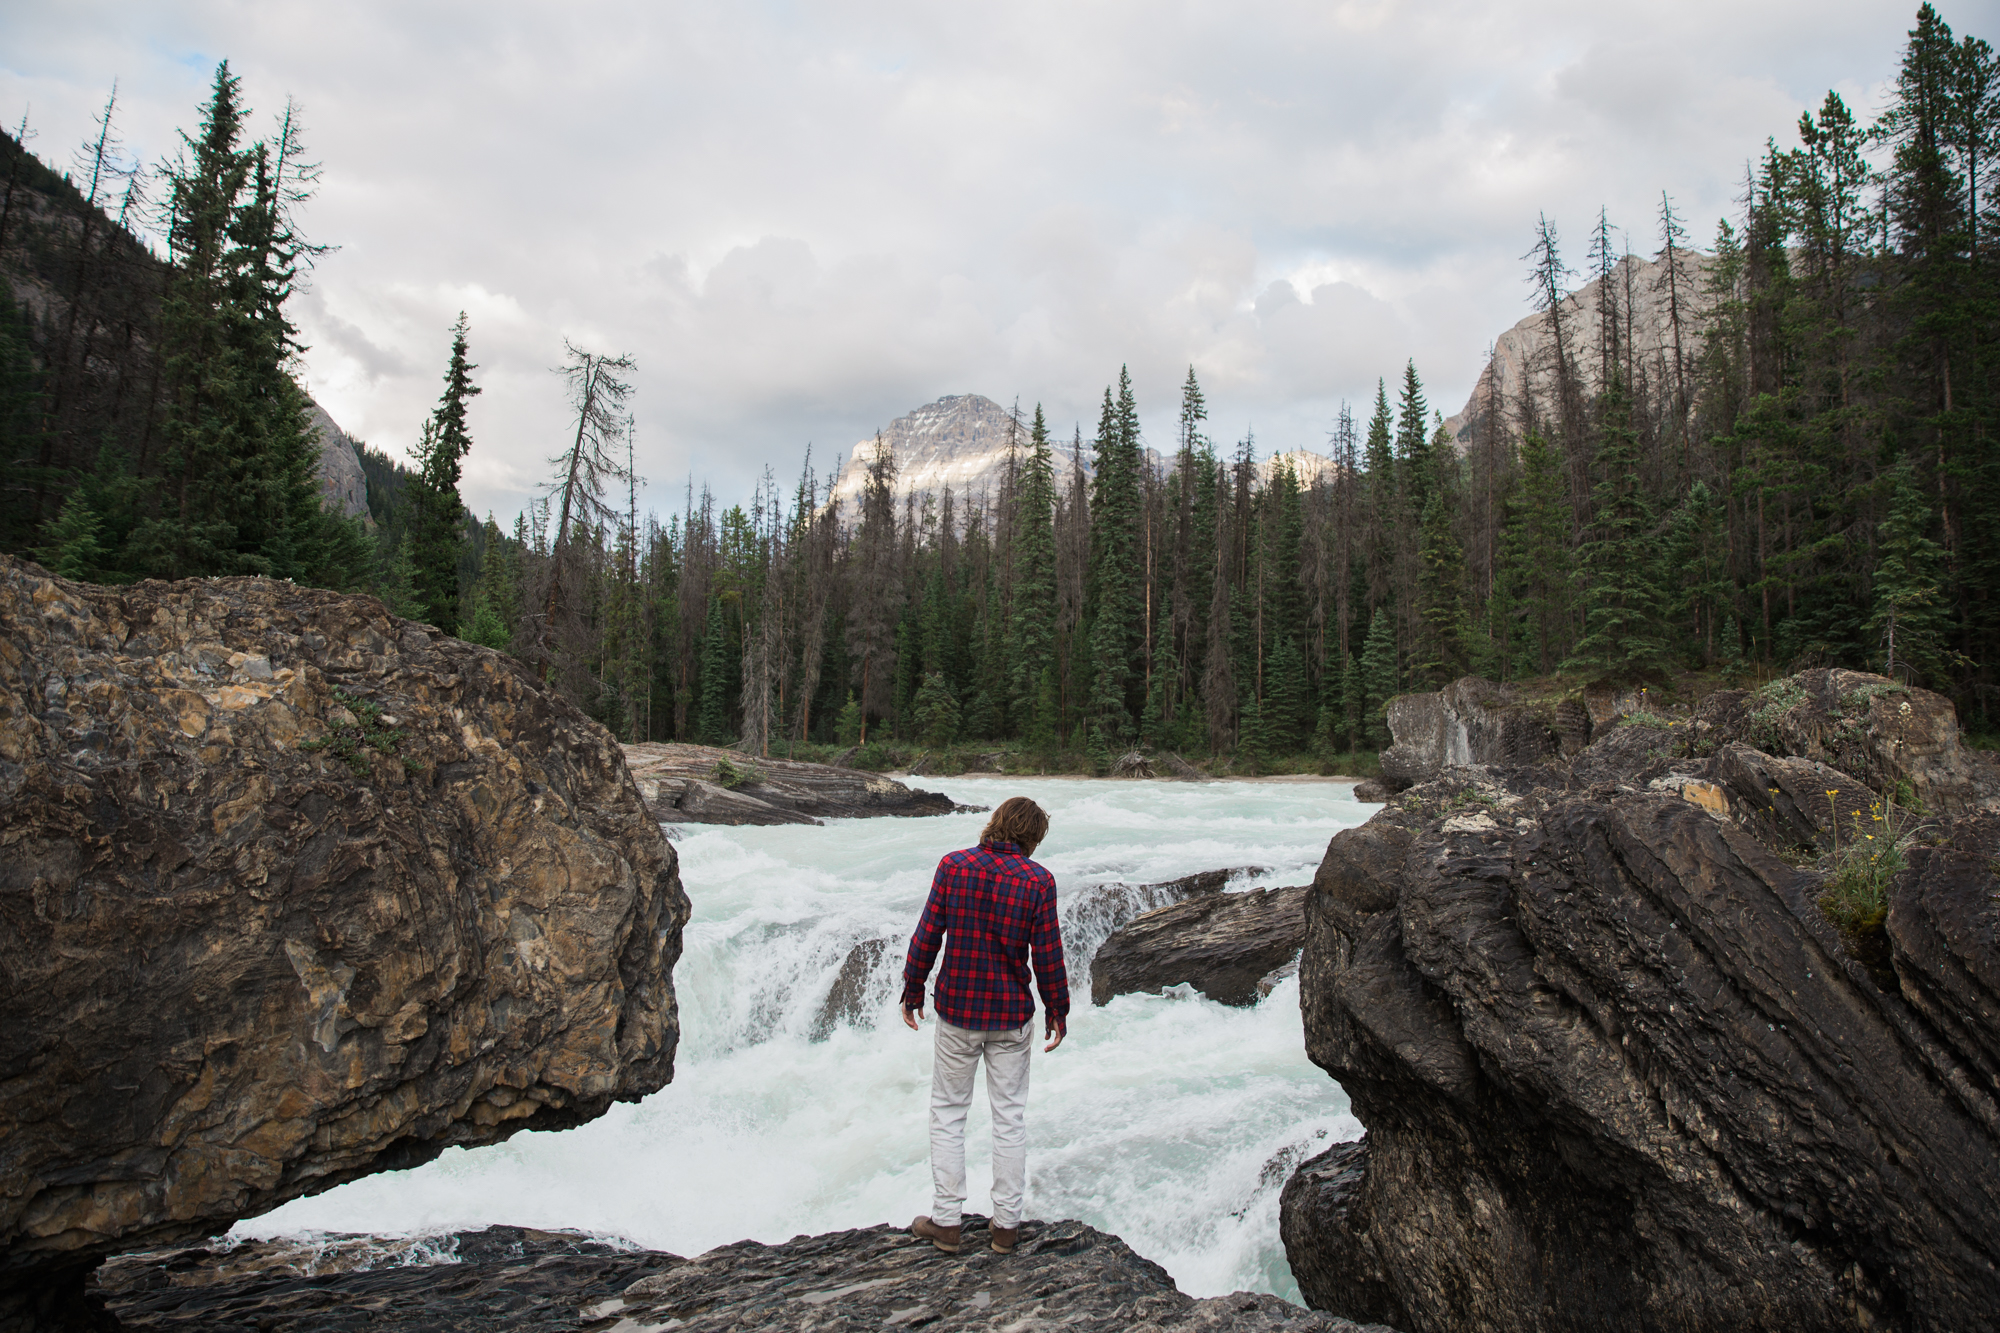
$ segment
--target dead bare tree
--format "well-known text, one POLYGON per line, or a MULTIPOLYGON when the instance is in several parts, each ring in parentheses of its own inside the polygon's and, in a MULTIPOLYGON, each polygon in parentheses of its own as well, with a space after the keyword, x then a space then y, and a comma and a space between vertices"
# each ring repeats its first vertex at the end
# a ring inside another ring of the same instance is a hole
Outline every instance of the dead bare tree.
POLYGON ((549 460, 553 475, 544 493, 555 516, 549 556, 539 572, 544 585, 529 605, 540 605, 539 620, 527 627, 527 655, 546 685, 553 676, 566 695, 577 699, 589 650, 581 617, 588 576, 596 554, 599 534, 624 517, 607 498, 612 484, 627 481, 629 470, 620 460, 619 446, 632 426, 626 405, 632 393, 632 359, 588 353, 565 340, 566 361, 554 371, 565 378, 576 425, 570 446, 549 460))

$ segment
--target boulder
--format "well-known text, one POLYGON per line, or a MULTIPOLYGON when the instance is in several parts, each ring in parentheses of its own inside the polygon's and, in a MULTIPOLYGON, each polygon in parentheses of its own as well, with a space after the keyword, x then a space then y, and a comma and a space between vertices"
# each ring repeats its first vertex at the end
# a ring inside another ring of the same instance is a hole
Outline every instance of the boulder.
POLYGON ((1995 1043, 2000 821, 1960 820, 1913 853, 1890 893, 1888 987, 1856 959, 1817 906, 1821 877, 1792 867, 1688 785, 1681 791, 1569 791, 1552 771, 1470 768, 1417 788, 1363 826, 1334 836, 1308 901, 1300 993, 1309 1056, 1339 1082, 1367 1131, 1366 1149, 1305 1164, 1285 1194, 1280 1226, 1307 1299, 1353 1317, 1394 1317, 1433 1333, 1747 1328, 1947 1330, 1983 1326, 2000 1303, 2000 1047, 1995 1043))
POLYGON ((748 756, 739 751, 686 744, 650 742, 623 746, 628 763, 657 820, 670 823, 765 824, 818 823, 819 819, 946 814, 978 808, 959 806, 943 794, 913 789, 893 779, 845 767, 748 756))
POLYGON ((1360 803, 1385 803, 1393 793, 1385 783, 1376 779, 1365 779, 1355 784, 1351 798, 1360 803))
POLYGON ((1692 723, 1698 743, 1711 748, 1738 741, 1770 755, 1806 759, 1851 774, 1876 792, 1941 815, 1964 813, 1986 806, 2000 789, 1991 761, 1962 745, 1955 707, 1943 695, 1903 685, 1882 676, 1839 669, 1815 669, 1774 681, 1754 693, 1725 692, 1707 697, 1697 709, 1692 723))
POLYGON ((1201 895, 1221 893, 1232 880, 1252 878, 1268 873, 1264 867, 1249 866, 1200 872, 1163 882, 1136 884, 1115 881, 1085 886, 1059 896, 1059 913, 1068 970, 1072 976, 1086 974, 1097 951, 1108 937, 1140 914, 1201 895))
POLYGON ((1391 793, 1435 777, 1445 768, 1473 764, 1529 765, 1543 762, 1558 754, 1560 740, 1548 717, 1520 702, 1515 688, 1467 675, 1438 692, 1400 695, 1390 700, 1385 710, 1394 743, 1382 754, 1383 784, 1391 793))
POLYGON ((103 1287, 110 1308, 129 1330, 259 1330, 278 1333, 365 1327, 376 1333, 485 1333, 497 1327, 534 1333, 765 1330, 1063 1328, 1088 1333, 1394 1333, 1299 1308, 1271 1295, 1242 1292, 1197 1301, 1178 1290, 1167 1273, 1116 1238, 1074 1221, 1024 1221, 1015 1253, 1001 1258, 988 1249, 987 1219, 967 1214, 962 1252, 951 1256, 890 1226, 797 1237, 776 1246, 745 1240, 687 1259, 666 1253, 615 1247, 580 1236, 504 1227, 427 1239, 432 1259, 378 1244, 379 1266, 361 1267, 368 1243, 361 1237, 251 1243, 211 1252, 197 1249, 128 1256, 105 1268, 103 1287), (345 1250, 323 1269, 321 1255, 345 1250))
POLYGON ((1090 964, 1092 1002, 1101 1006, 1120 993, 1153 993, 1186 982, 1211 999, 1230 1005, 1249 1005, 1261 998, 1259 983, 1292 960, 1303 944, 1305 887, 1207 894, 1139 915, 1112 934, 1096 952, 1090 964))
POLYGON ((648 814, 612 737, 506 657, 388 615, 378 601, 246 577, 103 588, 52 579, 35 567, 0 556, 0 973, 6 980, 0 1059, 0 1305, 21 1328, 78 1296, 83 1273, 110 1251, 204 1237, 303 1194, 529 1129, 570 1127, 670 1080, 679 1031, 671 974, 689 911, 673 852, 648 814))

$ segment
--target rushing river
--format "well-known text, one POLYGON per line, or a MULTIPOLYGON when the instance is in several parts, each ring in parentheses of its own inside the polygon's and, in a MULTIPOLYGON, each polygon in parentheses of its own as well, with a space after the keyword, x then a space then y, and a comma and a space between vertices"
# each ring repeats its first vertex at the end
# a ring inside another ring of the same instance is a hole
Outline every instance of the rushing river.
MULTIPOLYGON (((689 1256, 744 1237, 766 1241, 908 1218, 929 1208, 926 1116, 932 1033, 912 1034, 895 1020, 896 968, 940 854, 975 841, 982 814, 770 828, 685 827, 677 847, 693 913, 675 978, 683 1029, 672 1085, 567 1133, 521 1133, 501 1146, 451 1151, 418 1170, 372 1176, 243 1223, 237 1233, 262 1237, 333 1231, 404 1235, 501 1223, 590 1231, 689 1256), (860 1020, 826 1023, 824 1003, 854 945, 893 939, 871 975, 860 1020)), ((1308 883, 1332 833, 1367 818, 1346 784, 1109 782, 997 779, 917 779, 963 803, 991 806, 1008 795, 1030 794, 1051 813, 1051 832, 1036 857, 1055 873, 1063 908, 1073 999, 1070 1035, 1058 1051, 1032 1057, 1028 1217, 1075 1217, 1120 1236, 1197 1296, 1247 1288, 1299 1299, 1278 1238, 1278 1193, 1303 1148, 1360 1135, 1342 1092, 1304 1057, 1296 980, 1285 981, 1255 1008, 1233 1009, 1184 993, 1089 1002, 1088 959, 1104 933, 1087 908, 1094 884, 1159 882, 1209 868, 1266 866, 1231 888, 1308 883)), ((969 1211, 988 1212, 990 1121, 978 1089, 968 1127, 969 1211)))

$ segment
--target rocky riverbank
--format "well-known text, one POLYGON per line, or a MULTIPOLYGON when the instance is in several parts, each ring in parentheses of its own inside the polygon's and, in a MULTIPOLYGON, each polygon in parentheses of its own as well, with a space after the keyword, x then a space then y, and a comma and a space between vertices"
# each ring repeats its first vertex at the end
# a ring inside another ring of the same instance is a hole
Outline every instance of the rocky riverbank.
POLYGON ((838 766, 745 756, 739 751, 687 744, 650 742, 623 746, 625 758, 655 819, 661 822, 736 825, 818 824, 823 818, 905 817, 947 814, 977 807, 961 807, 943 794, 914 789, 887 777, 838 766))
POLYGON ((1179 1292, 1165 1272, 1112 1237, 1077 1222, 1025 1222, 1015 1254, 991 1253, 983 1217, 967 1215, 964 1250, 950 1257, 890 1226, 795 1238, 778 1246, 743 1241, 691 1258, 614 1246, 578 1236, 501 1227, 397 1246, 360 1238, 309 1244, 253 1243, 211 1251, 199 1248, 126 1256, 106 1266, 97 1281, 108 1308, 127 1329, 213 1333, 306 1333, 363 1326, 375 1333, 487 1333, 492 1330, 602 1333, 772 1331, 1067 1329, 1110 1333, 1390 1333, 1246 1291, 1200 1301, 1179 1292))
MULTIPOLYGON (((1334 837, 1308 899, 1301 996, 1309 1055, 1339 1081, 1368 1134, 1304 1164, 1285 1190, 1282 1230, 1292 1267, 1311 1305, 1416 1330, 1960 1329, 1984 1326, 2000 1303, 2000 843, 1991 769, 1961 748, 1948 702, 1876 677, 1818 671, 1706 702, 1685 716, 1595 721, 1589 745, 1532 767, 1442 765, 1363 826, 1334 837), (1901 844, 1903 866, 1878 865, 1882 912, 1829 918, 1827 893, 1866 882, 1871 834, 1901 844)), ((1475 691, 1409 711, 1435 726, 1475 691)))
POLYGON ((689 910, 673 853, 645 808, 613 738, 507 658, 388 615, 379 602, 252 578, 102 588, 50 578, 34 566, 0 556, 0 974, 7 979, 0 1055, 0 1330, 89 1320, 82 1279, 105 1254, 213 1235, 236 1220, 375 1171, 415 1166, 450 1146, 495 1143, 522 1129, 570 1127, 671 1079, 680 1026, 671 977, 689 910))

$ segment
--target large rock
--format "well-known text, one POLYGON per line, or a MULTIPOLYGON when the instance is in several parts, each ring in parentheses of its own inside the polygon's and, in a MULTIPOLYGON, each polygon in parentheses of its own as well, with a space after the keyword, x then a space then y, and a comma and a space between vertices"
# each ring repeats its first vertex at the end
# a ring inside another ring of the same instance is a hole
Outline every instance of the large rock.
POLYGON ((1394 744, 1382 754, 1383 782, 1391 793, 1434 778, 1445 768, 1475 764, 1529 765, 1542 762, 1558 754, 1560 739, 1547 712, 1522 703, 1515 688, 1467 675, 1438 692, 1399 695, 1389 701, 1385 712, 1394 744))
POLYGON ((1395 1314, 1426 1333, 1455 1330, 1960 1329, 1985 1326, 2000 1303, 2000 1044, 1995 1043, 2000 822, 1984 816, 1937 832, 1941 846, 1916 849, 1890 896, 1891 989, 1883 989, 1818 910, 1819 876, 1793 868, 1694 789, 1597 795, 1562 790, 1553 772, 1463 769, 1409 793, 1364 826, 1335 835, 1312 889, 1300 986, 1309 1056, 1338 1080, 1368 1132, 1365 1148, 1302 1168, 1283 1200, 1286 1250, 1308 1298, 1347 1314, 1395 1314))
POLYGON ((1739 741, 1771 755, 1807 759, 1853 775, 1878 793, 1921 804, 1933 813, 1962 814, 1987 804, 1999 788, 1991 762, 1962 745, 1955 708, 1946 697, 1876 675, 1839 669, 1817 669, 1776 680, 1754 693, 1731 691, 1708 696, 1696 710, 1691 730, 1698 745, 1708 749, 1739 741))
POLYGON ((1304 906, 1307 889, 1300 887, 1203 894, 1135 917, 1104 940, 1090 963, 1092 1001, 1100 1006, 1121 993, 1156 993, 1167 987, 1185 983, 1217 1002, 1233 1005, 1251 1005, 1269 991, 1259 989, 1259 982, 1291 962, 1303 945, 1305 932, 1304 906))
POLYGON ((624 746, 626 758, 641 789, 659 821, 737 825, 814 824, 827 817, 923 816, 967 810, 940 793, 912 789, 895 780, 850 768, 769 758, 753 758, 734 750, 675 743, 642 743, 624 746))
POLYGON ((449 1146, 494 1143, 521 1129, 570 1127, 670 1080, 679 1028, 671 975, 689 910, 675 863, 607 731, 537 684, 514 660, 389 616, 378 601, 252 578, 110 588, 68 583, 0 558, 0 974, 6 979, 0 1045, 0 1279, 17 1316, 73 1295, 83 1271, 108 1251, 208 1235, 284 1202, 378 1170, 415 1166, 449 1146))
POLYGON ((1166 1272, 1113 1237, 1076 1222, 1024 1222, 1016 1252, 1002 1257, 987 1249, 986 1218, 966 1216, 966 1248, 953 1257, 888 1226, 796 1238, 775 1246, 744 1240, 689 1259, 659 1252, 615 1248, 586 1238, 506 1227, 427 1240, 430 1266, 408 1246, 332 1240, 245 1244, 225 1251, 183 1250, 124 1258, 107 1267, 102 1280, 110 1308, 128 1329, 292 1333, 365 1327, 377 1333, 489 1333, 490 1329, 638 1333, 642 1330, 724 1333, 728 1330, 1053 1329, 1133 1333, 1393 1333, 1301 1309, 1273 1296, 1244 1292, 1197 1301, 1178 1290, 1166 1272), (372 1249, 378 1266, 363 1269, 372 1249))

